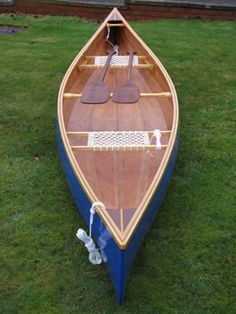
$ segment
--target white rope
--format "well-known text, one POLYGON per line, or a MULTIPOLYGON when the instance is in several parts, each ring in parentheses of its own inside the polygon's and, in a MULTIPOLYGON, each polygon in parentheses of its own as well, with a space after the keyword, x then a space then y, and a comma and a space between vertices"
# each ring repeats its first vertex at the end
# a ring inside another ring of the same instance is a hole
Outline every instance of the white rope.
POLYGON ((161 133, 159 129, 155 129, 153 132, 152 138, 153 137, 157 138, 156 139, 156 146, 157 150, 161 149, 162 147, 160 139, 161 139, 161 133))
POLYGON ((82 229, 78 229, 77 233, 76 234, 77 238, 78 238, 85 243, 85 247, 86 247, 89 253, 89 260, 92 264, 97 265, 102 263, 102 258, 100 253, 96 247, 94 242, 93 239, 88 236, 86 232, 82 229))
POLYGON ((89 235, 87 235, 86 231, 80 228, 77 230, 76 237, 82 241, 83 241, 89 253, 89 260, 92 264, 96 265, 97 264, 101 264, 102 262, 102 257, 99 251, 99 249, 97 249, 95 244, 91 236, 92 234, 92 228, 94 215, 96 212, 95 208, 97 207, 95 206, 100 206, 105 208, 104 204, 100 202, 95 202, 90 209, 89 229, 89 235))
POLYGON ((110 28, 108 24, 107 25, 107 33, 106 40, 113 48, 116 52, 116 55, 118 55, 119 51, 119 46, 117 45, 113 45, 113 43, 109 40, 110 32, 110 28))

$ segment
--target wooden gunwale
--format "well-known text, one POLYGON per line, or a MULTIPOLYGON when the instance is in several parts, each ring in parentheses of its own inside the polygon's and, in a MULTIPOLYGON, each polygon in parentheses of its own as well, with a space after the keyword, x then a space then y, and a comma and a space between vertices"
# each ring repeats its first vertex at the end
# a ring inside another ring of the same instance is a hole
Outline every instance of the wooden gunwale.
MULTIPOLYGON (((108 21, 112 13, 112 11, 108 16, 93 35, 89 40, 86 45, 82 48, 73 61, 69 67, 61 83, 58 96, 58 113, 57 111, 59 130, 60 134, 67 156, 75 175, 80 183, 82 188, 86 194, 91 203, 92 204, 98 200, 94 192, 89 185, 80 168, 76 161, 75 157, 71 148, 66 134, 66 130, 63 118, 63 96, 66 84, 69 77, 71 73, 77 64, 79 59, 83 57, 83 54, 86 50, 96 38, 99 33, 105 28, 108 21)), ((105 219, 102 217, 104 224, 109 225, 107 224, 112 223, 110 216, 103 212, 105 219)), ((114 231, 113 234, 117 234, 118 238, 117 245, 121 239, 119 235, 119 229, 115 226, 113 226, 114 231)), ((96 209, 98 213, 102 213, 102 207, 96 205, 96 209)))
POLYGON ((171 155, 172 151, 174 147, 177 134, 179 115, 178 100, 174 85, 169 75, 164 67, 160 61, 157 57, 138 35, 137 35, 126 21, 127 20, 123 20, 123 22, 129 30, 139 41, 147 50, 149 54, 154 60, 162 72, 166 79, 170 88, 170 91, 172 95, 173 103, 173 113, 172 126, 171 133, 167 148, 157 172, 153 179, 153 180, 144 198, 140 204, 126 228, 126 233, 123 239, 123 247, 125 248, 128 243, 129 239, 136 228, 138 223, 144 214, 145 210, 148 206, 152 199, 160 183, 171 155), (134 224, 134 221, 137 221, 137 224, 134 224))
POLYGON ((61 84, 61 85, 58 97, 58 121, 60 133, 66 153, 76 176, 85 192, 92 203, 99 200, 84 176, 81 169, 77 163, 71 147, 70 146, 66 131, 63 118, 63 102, 65 86, 68 79, 72 71, 77 64, 79 59, 83 56, 83 54, 104 27, 106 27, 109 20, 113 13, 119 14, 120 18, 125 26, 136 38, 142 44, 158 66, 162 72, 170 88, 170 92, 173 100, 173 113, 172 126, 170 133, 169 141, 159 167, 150 186, 149 187, 144 197, 130 221, 124 232, 118 228, 104 209, 98 206, 97 211, 101 218, 112 234, 117 244, 121 249, 125 249, 131 237, 151 200, 161 180, 172 152, 174 146, 177 133, 178 121, 178 101, 174 86, 167 72, 159 60, 154 54, 139 37, 120 14, 116 8, 115 8, 105 20, 95 33, 76 57, 69 68, 61 84))

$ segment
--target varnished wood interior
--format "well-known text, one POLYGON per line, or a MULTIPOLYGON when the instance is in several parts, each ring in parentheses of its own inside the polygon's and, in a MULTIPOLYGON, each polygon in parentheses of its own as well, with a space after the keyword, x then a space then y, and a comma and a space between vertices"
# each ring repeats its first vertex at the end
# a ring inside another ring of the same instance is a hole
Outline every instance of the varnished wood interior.
MULTIPOLYGON (((83 151, 70 148, 79 145, 86 146, 87 136, 81 136, 80 132, 105 131, 148 131, 157 129, 170 131, 162 134, 161 142, 168 148, 173 130, 174 106, 173 90, 165 74, 149 51, 132 31, 122 17, 118 27, 120 27, 119 46, 119 55, 126 55, 128 51, 135 51, 140 58, 138 62, 148 67, 134 67, 132 73, 132 81, 139 87, 141 94, 140 100, 136 103, 130 104, 118 104, 113 102, 111 97, 105 104, 93 105, 81 103, 80 97, 86 84, 97 81, 101 72, 101 68, 95 67, 88 67, 84 65, 93 65, 94 56, 106 55, 111 46, 105 39, 107 35, 107 22, 111 21, 112 27, 116 27, 112 21, 113 15, 110 15, 95 38, 78 56, 64 82, 61 89, 61 99, 59 103, 61 110, 61 123, 64 129, 64 136, 70 153, 75 163, 74 168, 78 167, 80 180, 92 195, 91 199, 103 202, 107 209, 102 213, 104 222, 110 227, 117 242, 128 241, 126 230, 130 229, 130 224, 138 223, 137 212, 144 201, 148 196, 150 186, 152 186, 167 151, 166 147, 157 151, 142 150, 122 151, 83 151), (63 95, 72 95, 67 97, 63 95)), ((126 67, 114 67, 110 66, 104 82, 110 87, 112 93, 116 86, 122 84, 126 77, 126 67)))

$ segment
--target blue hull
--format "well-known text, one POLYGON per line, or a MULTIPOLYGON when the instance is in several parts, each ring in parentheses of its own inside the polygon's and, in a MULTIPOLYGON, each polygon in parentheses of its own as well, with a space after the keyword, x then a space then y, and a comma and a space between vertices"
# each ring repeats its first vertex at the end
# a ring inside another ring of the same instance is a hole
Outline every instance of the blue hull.
MULTIPOLYGON (((128 245, 124 251, 120 249, 113 239, 110 233, 98 215, 94 215, 94 219, 92 232, 92 236, 105 255, 107 259, 106 263, 105 263, 117 293, 118 303, 121 304, 123 300, 127 279, 132 267, 133 261, 144 238, 151 225, 152 224, 159 209, 166 193, 172 170, 173 170, 176 158, 178 145, 178 140, 176 140, 174 148, 167 167, 158 188, 138 226, 135 231, 128 245)), ((64 171, 69 184, 72 195, 81 215, 87 226, 89 226, 89 220, 91 203, 82 188, 73 171, 65 151, 61 138, 59 130, 57 128, 57 137, 58 145, 64 171)))

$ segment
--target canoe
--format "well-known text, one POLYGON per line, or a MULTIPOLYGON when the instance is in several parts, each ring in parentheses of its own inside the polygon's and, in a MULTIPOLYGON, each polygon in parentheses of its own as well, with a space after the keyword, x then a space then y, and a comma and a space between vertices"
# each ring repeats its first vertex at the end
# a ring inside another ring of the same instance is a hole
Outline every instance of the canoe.
POLYGON ((163 201, 175 162, 178 143, 178 102, 175 88, 167 72, 159 60, 151 50, 134 31, 115 7, 95 33, 74 59, 65 75, 60 87, 58 98, 58 115, 57 138, 62 163, 74 200, 83 219, 89 230, 89 234, 78 231, 77 236, 83 240, 90 254, 90 261, 96 264, 103 262, 107 268, 117 293, 118 303, 122 303, 126 284, 135 256, 163 201))

